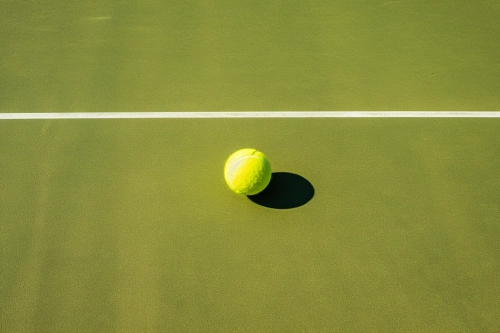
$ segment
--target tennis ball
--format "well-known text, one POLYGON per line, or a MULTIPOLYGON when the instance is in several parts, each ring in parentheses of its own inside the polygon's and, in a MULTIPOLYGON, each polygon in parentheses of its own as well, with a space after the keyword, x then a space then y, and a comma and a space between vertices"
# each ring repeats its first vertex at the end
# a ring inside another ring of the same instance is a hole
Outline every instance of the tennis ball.
POLYGON ((272 173, 270 163, 264 154, 254 149, 241 149, 231 155, 226 162, 224 170, 224 174, 226 182, 232 191, 238 194, 247 195, 254 195, 264 190, 270 182, 272 173))

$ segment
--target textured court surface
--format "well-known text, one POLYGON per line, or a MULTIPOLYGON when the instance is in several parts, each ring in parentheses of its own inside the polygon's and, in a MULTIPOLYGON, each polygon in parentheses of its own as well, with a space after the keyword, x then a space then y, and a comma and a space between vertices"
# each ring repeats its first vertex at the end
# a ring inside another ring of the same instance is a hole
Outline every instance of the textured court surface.
POLYGON ((2 329, 6 332, 129 331, 409 331, 495 331, 499 326, 499 201, 500 194, 498 120, 486 119, 183 119, 148 120, 37 120, 0 122, 1 288, 2 329), (287 210, 269 209, 230 192, 223 179, 223 164, 234 148, 251 145, 266 152, 276 172, 289 172, 305 178, 314 186, 315 196, 303 206, 287 210))
POLYGON ((166 1, 94 0, 78 2, 0 1, 0 332, 353 332, 500 332, 500 242, 500 160, 500 93, 500 6, 497 1, 349 1, 166 1), (227 156, 245 146, 264 151, 277 173, 271 194, 252 200, 234 195, 224 183, 223 168, 227 156), (461 112, 487 111, 492 117, 468 113, 458 120, 461 112), (417 111, 428 111, 426 118, 406 117, 417 111))

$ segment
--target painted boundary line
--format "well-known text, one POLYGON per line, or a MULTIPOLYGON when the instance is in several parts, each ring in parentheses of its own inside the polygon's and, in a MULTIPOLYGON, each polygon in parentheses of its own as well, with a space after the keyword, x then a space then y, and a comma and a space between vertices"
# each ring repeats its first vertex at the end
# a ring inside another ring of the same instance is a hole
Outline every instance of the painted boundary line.
POLYGON ((0 120, 23 120, 46 119, 163 119, 181 119, 185 118, 192 119, 219 118, 500 118, 500 111, 483 112, 465 111, 387 111, 380 112, 350 111, 260 111, 258 112, 102 112, 54 113, 0 113, 0 120))

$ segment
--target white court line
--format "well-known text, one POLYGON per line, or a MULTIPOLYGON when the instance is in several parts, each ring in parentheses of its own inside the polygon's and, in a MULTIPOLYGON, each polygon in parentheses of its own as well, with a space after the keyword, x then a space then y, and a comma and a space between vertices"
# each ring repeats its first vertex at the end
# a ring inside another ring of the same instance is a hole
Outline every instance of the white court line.
POLYGON ((383 111, 379 112, 353 111, 269 111, 247 112, 238 112, 233 112, 81 112, 69 113, 65 112, 57 113, 0 113, 0 120, 22 120, 45 119, 153 119, 168 118, 172 119, 191 118, 195 119, 198 118, 500 118, 500 111, 483 112, 465 111, 383 111))

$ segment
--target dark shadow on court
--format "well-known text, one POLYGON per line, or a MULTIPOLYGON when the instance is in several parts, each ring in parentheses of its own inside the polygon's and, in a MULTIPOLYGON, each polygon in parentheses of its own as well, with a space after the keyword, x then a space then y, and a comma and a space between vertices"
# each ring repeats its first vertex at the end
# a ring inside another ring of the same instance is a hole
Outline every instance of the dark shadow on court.
POLYGON ((270 208, 279 209, 287 209, 299 207, 305 204, 313 198, 315 191, 311 183, 306 179, 299 175, 286 172, 276 172, 272 174, 271 181, 264 191, 252 196, 247 196, 250 200, 259 205, 270 208))

